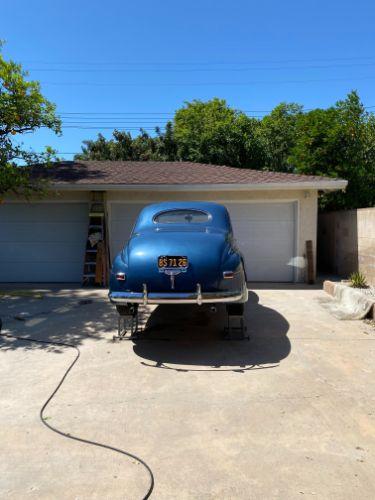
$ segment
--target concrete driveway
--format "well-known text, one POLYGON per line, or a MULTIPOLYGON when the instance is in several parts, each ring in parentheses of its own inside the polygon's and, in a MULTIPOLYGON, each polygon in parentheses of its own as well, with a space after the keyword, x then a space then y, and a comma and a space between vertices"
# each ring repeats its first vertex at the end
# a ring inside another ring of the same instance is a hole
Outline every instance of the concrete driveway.
MULTIPOLYGON (((343 322, 329 316, 317 301, 324 293, 315 286, 253 286, 245 314, 251 341, 225 341, 222 337, 224 314, 220 308, 215 316, 207 308, 170 306, 143 311, 143 320, 146 330, 139 342, 112 343, 117 318, 103 291, 74 289, 49 289, 42 292, 43 298, 31 292, 0 299, 0 312, 6 332, 74 343, 81 348, 81 357, 46 413, 49 422, 62 431, 125 449, 142 457, 154 471, 155 485, 152 499, 290 499, 308 497, 336 499, 373 499, 375 495, 375 330, 362 322, 343 322), (29 313, 26 322, 13 319, 21 312, 29 313)), ((147 490, 149 479, 143 467, 134 460, 61 437, 42 426, 38 411, 75 355, 73 350, 1 339, 0 360, 0 498, 141 499, 147 490)))

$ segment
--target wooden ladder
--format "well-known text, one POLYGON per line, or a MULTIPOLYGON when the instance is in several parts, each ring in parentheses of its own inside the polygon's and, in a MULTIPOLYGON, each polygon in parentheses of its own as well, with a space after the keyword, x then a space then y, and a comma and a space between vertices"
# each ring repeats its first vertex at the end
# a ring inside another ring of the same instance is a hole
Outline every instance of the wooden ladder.
POLYGON ((83 275, 82 283, 84 286, 97 285, 106 286, 108 274, 108 257, 106 231, 106 217, 104 197, 104 193, 100 192, 92 192, 89 213, 89 218, 88 231, 85 251, 83 275))

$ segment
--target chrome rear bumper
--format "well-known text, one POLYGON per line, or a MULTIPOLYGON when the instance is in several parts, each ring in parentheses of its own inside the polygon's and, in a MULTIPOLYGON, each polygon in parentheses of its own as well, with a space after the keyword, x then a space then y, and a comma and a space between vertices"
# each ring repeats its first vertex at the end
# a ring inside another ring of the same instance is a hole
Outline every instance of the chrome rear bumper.
POLYGON ((200 284, 197 284, 197 289, 195 293, 180 293, 176 292, 168 293, 148 293, 146 285, 144 284, 142 293, 132 292, 110 292, 109 297, 110 301, 115 304, 137 303, 145 305, 150 304, 196 304, 200 305, 206 303, 219 303, 246 302, 247 298, 247 292, 239 293, 238 291, 230 292, 214 292, 216 293, 206 292, 202 293, 200 284))

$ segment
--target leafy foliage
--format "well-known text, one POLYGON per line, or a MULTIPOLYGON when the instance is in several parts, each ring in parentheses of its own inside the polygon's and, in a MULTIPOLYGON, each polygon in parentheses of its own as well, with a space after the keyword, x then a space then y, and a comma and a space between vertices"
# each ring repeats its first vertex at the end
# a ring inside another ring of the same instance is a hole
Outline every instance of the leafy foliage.
POLYGON ((300 115, 297 122, 295 142, 291 149, 289 160, 300 173, 342 178, 349 180, 346 192, 337 192, 325 195, 321 199, 321 207, 325 209, 340 209, 373 206, 375 202, 375 127, 374 116, 366 112, 356 92, 351 92, 345 100, 337 102, 335 106, 325 109, 317 109, 300 115))
POLYGON ((82 152, 74 157, 77 160, 111 160, 146 161, 150 160, 171 161, 175 160, 177 155, 177 151, 172 123, 167 123, 165 132, 161 133, 159 129, 156 129, 156 137, 150 135, 145 131, 141 129, 140 133, 137 137, 133 139, 130 133, 116 130, 113 133, 113 138, 108 140, 100 133, 96 140, 89 140, 83 141, 82 152))
POLYGON ((366 279, 366 278, 361 272, 357 271, 352 273, 349 278, 350 282, 350 285, 354 288, 367 288, 368 286, 366 279))
POLYGON ((43 154, 38 154, 25 150, 19 141, 19 136, 28 132, 32 132, 41 127, 47 127, 59 135, 61 123, 55 114, 55 106, 41 95, 39 82, 27 81, 27 72, 23 71, 21 66, 12 61, 5 61, 0 52, 0 200, 7 193, 22 194, 26 196, 43 192, 43 182, 30 179, 30 166, 37 163, 43 163, 47 167, 54 154, 53 150, 47 147, 43 154), (24 166, 18 166, 21 162, 24 166))
POLYGON ((294 167, 289 158, 291 150, 295 142, 298 119, 302 114, 302 106, 294 103, 281 103, 272 110, 270 114, 265 116, 262 120, 261 125, 261 133, 264 139, 265 155, 265 169, 272 171, 293 172, 294 167))
POLYGON ((206 163, 225 164, 237 167, 257 168, 264 163, 263 148, 261 144, 260 127, 259 121, 229 107, 224 100, 214 99, 206 103, 195 100, 176 112, 174 120, 174 135, 177 146, 177 154, 179 159, 206 163))
POLYGON ((256 119, 228 106, 225 100, 215 98, 206 102, 195 100, 187 103, 175 113, 173 122, 168 123, 165 131, 156 130, 156 134, 152 136, 141 130, 141 134, 133 139, 129 133, 114 131, 112 139, 108 140, 99 135, 97 140, 84 142, 83 152, 77 158, 82 159, 155 160, 167 161, 178 160, 227 165, 237 167, 316 175, 347 179, 349 183, 346 192, 338 192, 321 195, 319 208, 326 210, 375 206, 375 116, 365 110, 357 93, 353 90, 345 99, 326 109, 315 109, 307 112, 297 103, 281 103, 262 119, 256 119))

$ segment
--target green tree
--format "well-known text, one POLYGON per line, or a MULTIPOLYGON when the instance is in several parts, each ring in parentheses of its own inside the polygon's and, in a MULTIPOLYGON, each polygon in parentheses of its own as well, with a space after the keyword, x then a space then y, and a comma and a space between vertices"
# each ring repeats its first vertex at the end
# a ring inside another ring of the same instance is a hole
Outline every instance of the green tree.
POLYGON ((265 169, 273 171, 293 172, 294 167, 289 161, 289 157, 292 149, 295 143, 296 135, 296 126, 299 118, 303 111, 303 107, 295 103, 281 103, 272 110, 270 114, 266 115, 261 122, 261 133, 264 141, 265 163, 265 169))
POLYGON ((0 52, 0 201, 8 193, 20 194, 27 197, 33 194, 42 194, 44 182, 30 177, 30 166, 37 164, 42 164, 47 168, 54 153, 52 149, 47 147, 43 154, 27 151, 19 141, 23 134, 34 131, 42 127, 49 128, 57 134, 61 133, 61 123, 55 113, 55 106, 41 94, 39 82, 26 80, 28 73, 22 70, 22 66, 12 61, 5 61, 0 52))
POLYGON ((182 160, 218 164, 223 164, 240 167, 261 168, 263 163, 263 147, 259 130, 259 121, 229 107, 224 99, 215 98, 206 102, 196 100, 186 103, 184 107, 177 111, 174 118, 174 135, 177 145, 177 156, 182 160))
POLYGON ((173 126, 168 121, 165 131, 161 132, 159 128, 155 129, 156 135, 152 136, 142 129, 140 129, 140 134, 134 138, 127 132, 115 130, 112 138, 107 140, 101 133, 96 140, 83 140, 82 153, 75 155, 75 160, 103 160, 146 161, 152 160, 165 161, 176 160, 176 145, 174 141, 173 126))
POLYGON ((130 133, 115 130, 113 133, 113 139, 107 140, 100 132, 96 140, 83 140, 82 153, 75 155, 75 160, 133 160, 133 140, 130 133))
POLYGON ((173 123, 169 121, 166 125, 164 132, 161 132, 159 128, 156 128, 156 132, 157 136, 155 140, 156 144, 157 155, 160 160, 167 161, 173 161, 177 159, 177 144, 175 139, 173 123))
POLYGON ((295 143, 288 161, 295 167, 296 171, 300 173, 342 178, 349 180, 346 192, 337 192, 325 195, 321 199, 320 205, 322 209, 344 209, 374 206, 375 202, 375 191, 374 116, 366 112, 356 91, 351 91, 345 100, 339 101, 333 106, 327 109, 316 109, 304 114, 299 115, 296 127, 296 136, 295 143))

